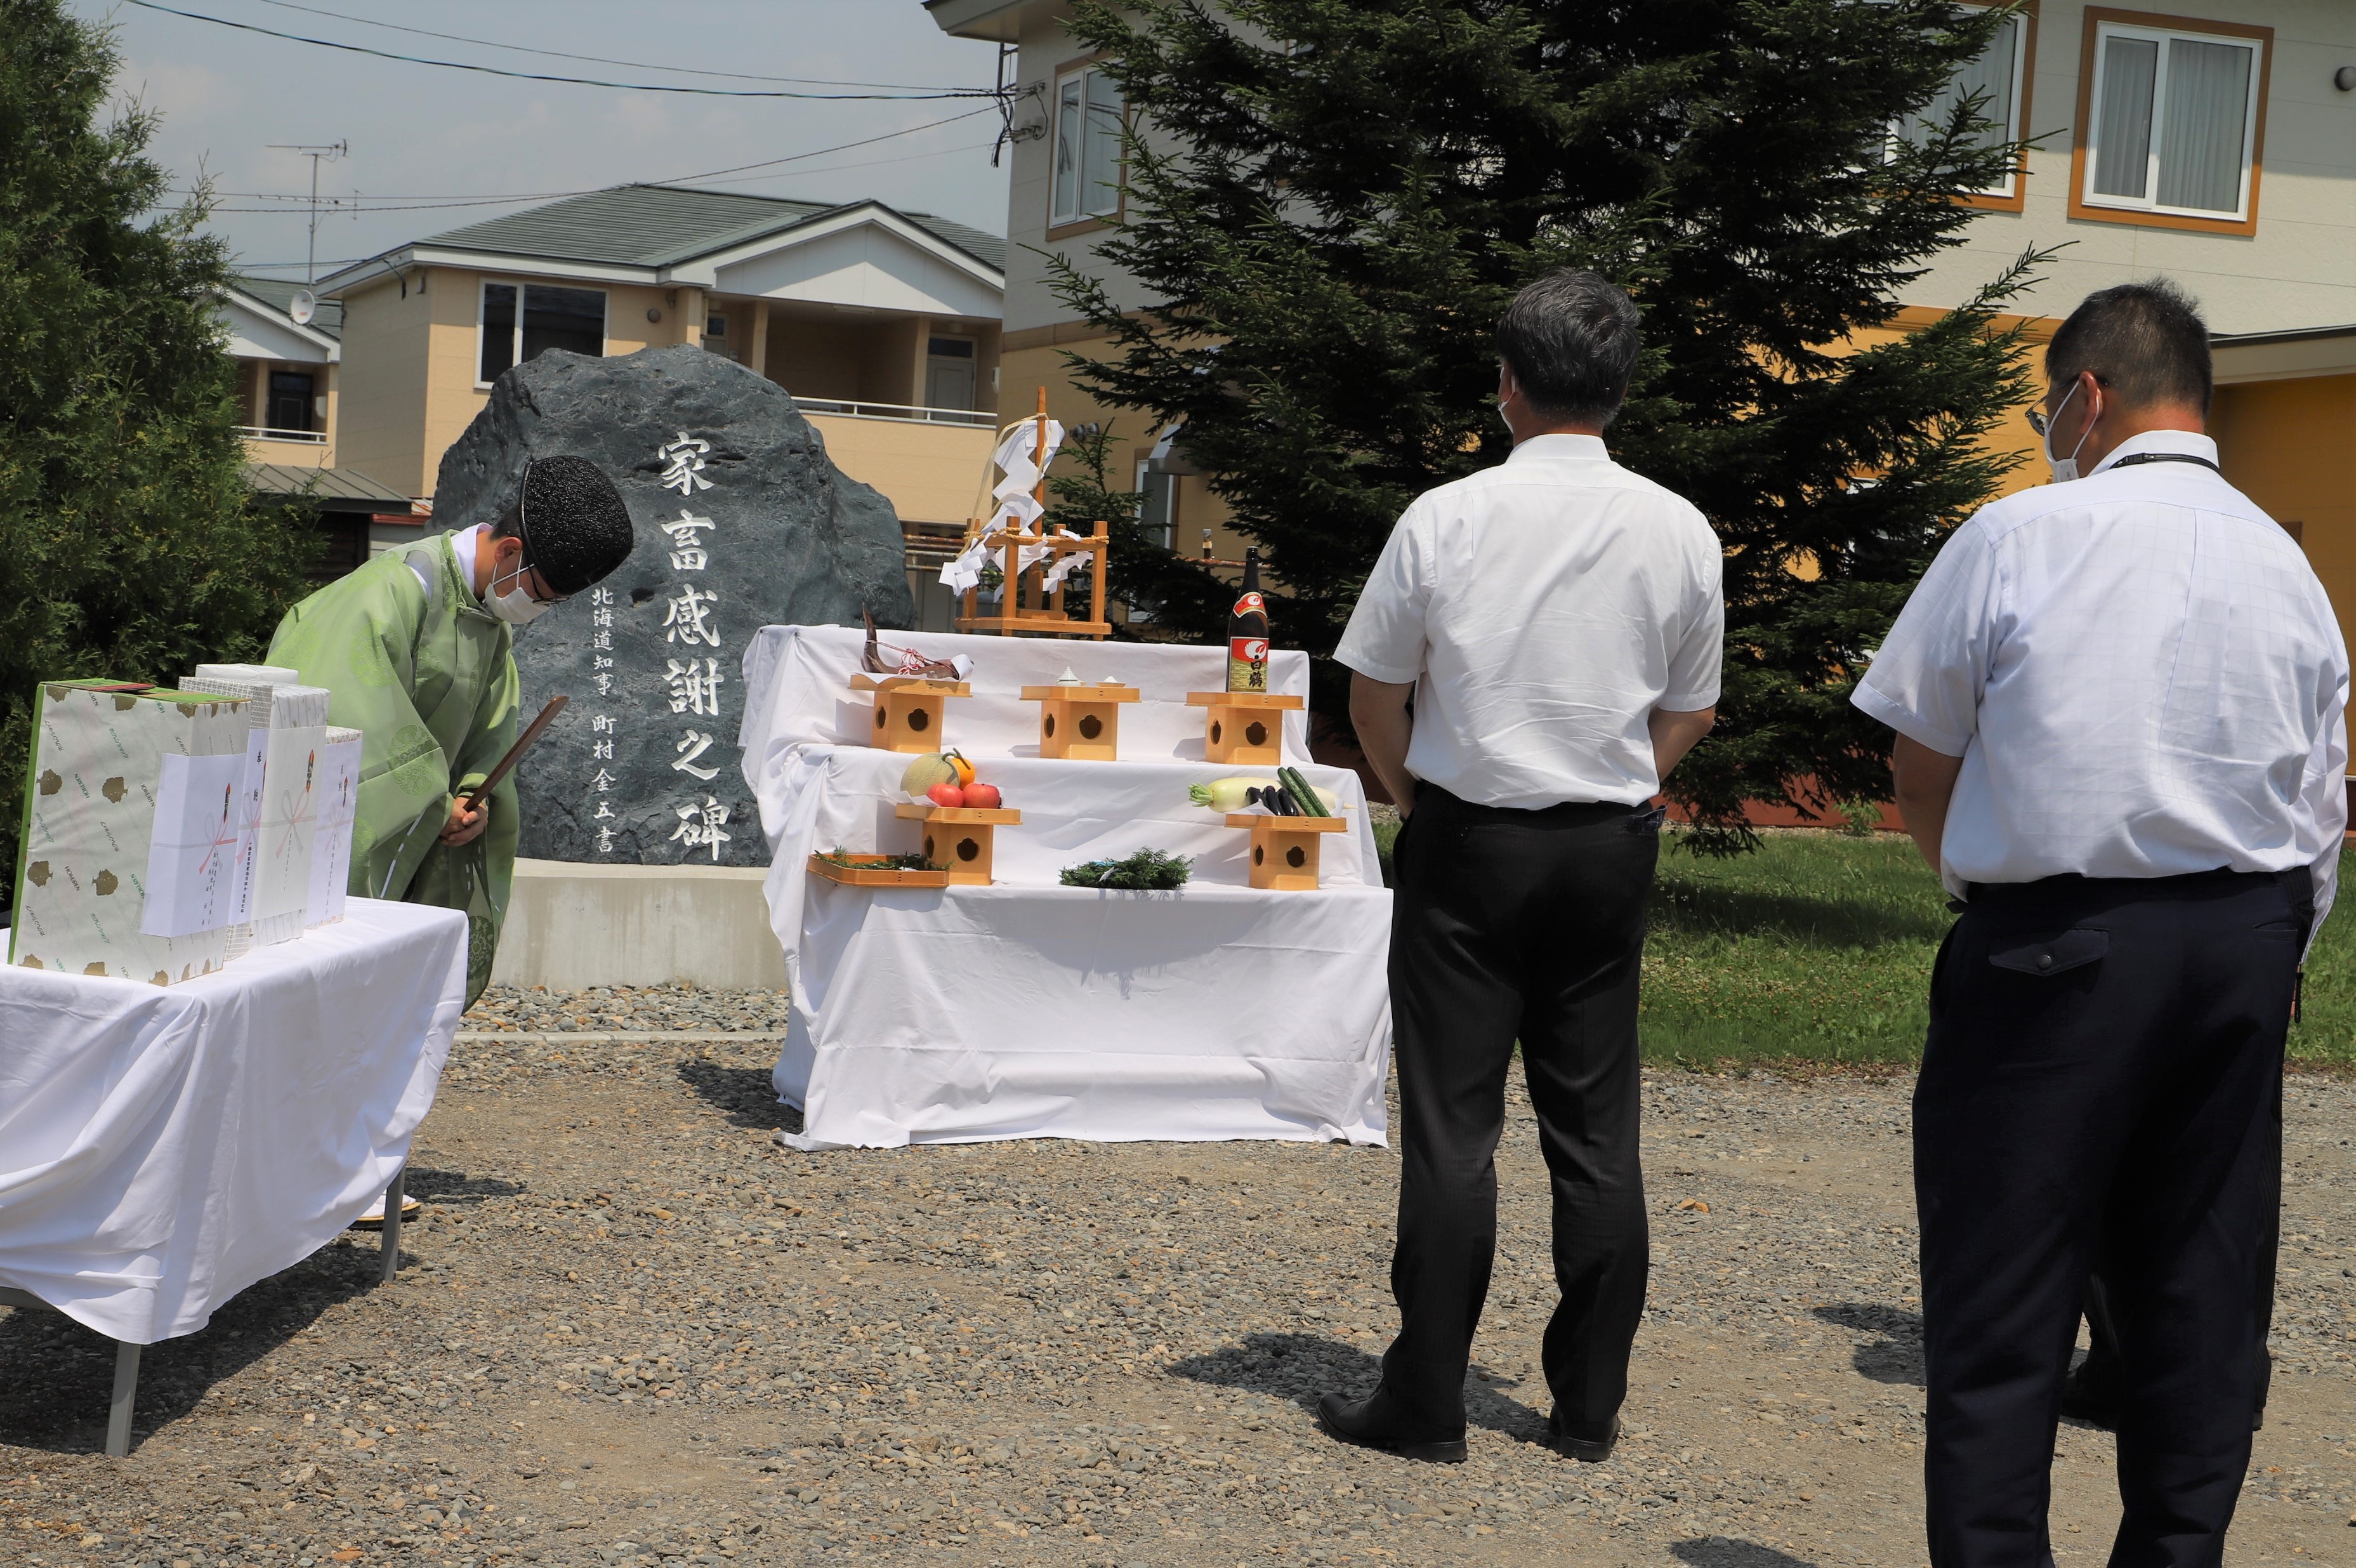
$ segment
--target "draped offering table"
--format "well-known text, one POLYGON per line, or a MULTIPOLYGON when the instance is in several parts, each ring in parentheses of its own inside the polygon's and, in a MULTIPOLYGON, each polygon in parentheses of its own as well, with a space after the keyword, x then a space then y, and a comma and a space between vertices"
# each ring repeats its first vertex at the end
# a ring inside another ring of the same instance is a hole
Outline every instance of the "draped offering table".
MULTIPOLYGON (((1308 762, 1303 712, 1283 714, 1284 759, 1343 801, 1347 828, 1326 838, 1317 891, 1250 888, 1248 837, 1188 799, 1188 786, 1246 770, 1205 760, 1204 719, 1185 695, 1225 675, 1225 650, 885 633, 935 659, 968 652, 977 662, 943 741, 973 761, 1023 822, 996 828, 991 884, 873 890, 809 877, 810 853, 915 853, 924 824, 900 814, 903 757, 862 745, 869 715, 841 701, 864 634, 843 628, 766 628, 747 650, 744 767, 774 859, 766 891, 792 987, 787 1037, 773 1079, 782 1099, 804 1110, 804 1131, 780 1140, 804 1149, 1053 1135, 1103 1140, 1278 1138, 1382 1143, 1389 1026, 1386 970, 1390 910, 1358 777, 1308 762), (1041 757, 1037 713, 1021 689, 1052 682, 1067 663, 1087 682, 1119 681, 1141 693, 1121 719, 1119 761, 1041 757), (1150 847, 1194 857, 1193 880, 1173 892, 1133 893, 1058 886, 1062 867, 1150 847)), ((1306 696, 1306 656, 1280 650, 1271 657, 1271 683, 1306 696)))
POLYGON ((48 1305, 122 1344, 107 1452, 127 1452, 138 1347, 202 1329, 218 1308, 248 1285, 289 1267, 339 1235, 381 1195, 386 1198, 385 1278, 398 1263, 400 1186, 412 1134, 429 1110, 466 998, 468 924, 457 911, 353 897, 341 921, 242 956, 218 973, 173 986, 0 967, 0 1303, 48 1305))

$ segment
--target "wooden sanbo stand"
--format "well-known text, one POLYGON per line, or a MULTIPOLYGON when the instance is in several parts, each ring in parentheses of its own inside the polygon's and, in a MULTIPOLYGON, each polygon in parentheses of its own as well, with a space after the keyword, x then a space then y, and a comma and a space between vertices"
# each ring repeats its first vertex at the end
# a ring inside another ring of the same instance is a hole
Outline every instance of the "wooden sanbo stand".
POLYGON ((851 690, 874 693, 874 721, 868 736, 869 746, 899 753, 925 754, 943 751, 948 747, 943 737, 946 698, 970 696, 969 682, 928 680, 921 677, 873 676, 862 673, 851 676, 851 690))
POLYGON ((1251 830, 1248 886, 1257 889, 1289 890, 1314 890, 1319 887, 1320 840, 1322 834, 1346 831, 1346 820, 1340 817, 1280 817, 1254 813, 1229 813, 1225 819, 1228 826, 1251 830))
POLYGON ((937 806, 916 802, 901 802, 894 808, 897 818, 920 821, 925 824, 923 852, 927 859, 948 866, 948 878, 951 885, 991 885, 995 826, 1019 824, 1023 819, 1020 810, 937 806))
POLYGON ((1099 760, 1117 759, 1119 705, 1141 701, 1139 689, 1114 682, 1089 684, 1057 684, 1024 686, 1020 693, 1023 700, 1043 703, 1040 734, 1040 756, 1046 758, 1099 760))
POLYGON ((1284 711, 1305 709, 1305 697, 1267 693, 1189 693, 1187 705, 1209 708, 1205 734, 1206 759, 1215 763, 1275 765, 1282 764, 1281 737, 1284 711))

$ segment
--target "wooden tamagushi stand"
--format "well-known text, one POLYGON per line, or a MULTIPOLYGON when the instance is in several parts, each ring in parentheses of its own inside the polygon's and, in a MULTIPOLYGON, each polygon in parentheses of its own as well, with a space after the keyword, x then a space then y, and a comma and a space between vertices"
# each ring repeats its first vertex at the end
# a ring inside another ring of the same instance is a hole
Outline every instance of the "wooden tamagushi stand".
MULTIPOLYGON (((990 530, 982 520, 969 520, 966 546, 980 536, 988 551, 1002 551, 1002 598, 996 615, 981 614, 978 586, 965 589, 956 627, 962 632, 1077 637, 1102 639, 1109 636, 1106 595, 1109 541, 1108 523, 1098 519, 1091 535, 1076 539, 1045 532, 1032 534, 1012 527, 990 530), (1047 567, 1063 557, 1079 552, 1090 552, 1091 621, 1075 620, 1066 610, 1063 583, 1050 591, 1044 586, 1047 567), (1035 549, 1046 552, 1025 572, 1019 569, 1023 553, 1035 549)), ((1044 472, 1033 494, 1044 509, 1045 503, 1046 393, 1043 386, 1038 394, 1036 452, 1044 472)))
POLYGON ((995 826, 1018 824, 1023 821, 1020 810, 937 806, 918 802, 901 802, 894 809, 897 817, 924 822, 923 854, 932 862, 948 865, 948 884, 986 886, 991 883, 995 826))
POLYGON ((1206 759, 1212 763, 1281 765, 1281 736, 1284 712, 1305 708, 1305 697, 1269 693, 1221 692, 1188 693, 1187 705, 1208 707, 1205 734, 1206 759))
POLYGON ((1040 752, 1042 757, 1062 759, 1110 760, 1117 759, 1119 705, 1141 701, 1140 689, 1113 682, 1089 684, 1050 684, 1022 687, 1023 700, 1042 702, 1040 752))
POLYGON ((943 738, 946 699, 970 696, 969 683, 914 677, 883 676, 857 673, 851 680, 851 690, 874 693, 874 719, 867 740, 872 746, 901 753, 917 754, 937 753, 947 748, 943 738))
POLYGON ((1251 830, 1248 886, 1256 889, 1315 890, 1319 886, 1320 835, 1346 830, 1346 820, 1340 817, 1280 817, 1254 813, 1229 813, 1225 819, 1228 826, 1251 830))

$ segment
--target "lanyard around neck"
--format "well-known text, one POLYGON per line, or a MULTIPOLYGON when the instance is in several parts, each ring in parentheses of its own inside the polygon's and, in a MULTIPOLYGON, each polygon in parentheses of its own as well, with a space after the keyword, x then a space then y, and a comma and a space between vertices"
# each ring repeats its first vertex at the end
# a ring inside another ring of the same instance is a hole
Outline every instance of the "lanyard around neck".
POLYGON ((2201 467, 2222 475, 2222 468, 2214 462, 2205 457, 2186 454, 2149 452, 2131 455, 2118 459, 2108 467, 2115 468, 2164 462, 2184 463, 2201 467))

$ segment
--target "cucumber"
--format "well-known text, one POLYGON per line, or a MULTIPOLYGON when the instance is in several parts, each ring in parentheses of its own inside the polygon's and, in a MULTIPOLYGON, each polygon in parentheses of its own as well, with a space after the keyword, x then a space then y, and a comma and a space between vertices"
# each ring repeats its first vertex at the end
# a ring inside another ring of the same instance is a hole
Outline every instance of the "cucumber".
POLYGON ((1325 808, 1313 789, 1297 770, 1289 767, 1278 768, 1278 777, 1290 802, 1296 809, 1294 814, 1321 818, 1326 815, 1325 808))

